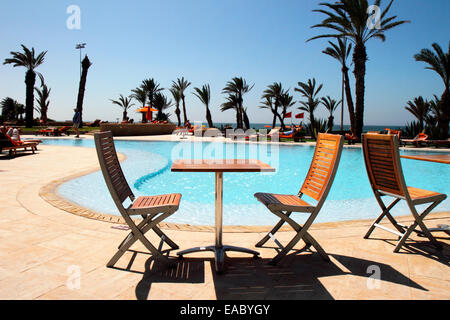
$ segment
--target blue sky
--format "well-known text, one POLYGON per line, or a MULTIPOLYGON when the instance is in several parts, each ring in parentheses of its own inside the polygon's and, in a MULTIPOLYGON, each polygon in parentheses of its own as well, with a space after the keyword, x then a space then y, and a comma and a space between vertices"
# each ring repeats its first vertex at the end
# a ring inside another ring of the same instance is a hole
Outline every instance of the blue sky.
MULTIPOLYGON (((122 111, 108 100, 122 94, 127 95, 146 78, 155 78, 163 88, 169 88, 175 78, 183 76, 191 82, 186 101, 189 120, 205 120, 205 108, 191 92, 194 86, 199 87, 206 83, 211 84, 211 110, 214 122, 234 122, 234 111, 220 112, 219 105, 225 101, 221 90, 232 77, 241 76, 256 86, 243 98, 251 122, 271 122, 271 112, 258 108, 262 93, 266 86, 276 81, 291 89, 296 101, 301 100, 301 95, 293 90, 297 83, 315 77, 318 82, 324 84, 321 94, 340 99, 340 67, 335 60, 321 53, 327 45, 327 40, 305 41, 322 31, 309 28, 322 20, 322 15, 311 11, 322 1, 310 0, 225 0, 221 1, 205 0, 97 1, 67 1, 43 0, 39 1, 10 1, 2 3, 0 26, 0 57, 2 61, 9 56, 9 51, 20 51, 20 43, 39 51, 48 50, 45 63, 36 70, 44 75, 47 85, 52 88, 49 111, 49 118, 61 120, 71 119, 76 101, 79 78, 79 51, 74 49, 77 43, 87 42, 87 46, 83 53, 88 55, 93 64, 89 70, 84 107, 84 120, 100 119, 113 121, 121 117, 122 111), (69 30, 65 22, 69 17, 66 11, 69 5, 78 5, 81 10, 81 30, 69 30)), ((437 41, 445 50, 448 46, 450 26, 450 0, 395 0, 390 14, 412 22, 388 31, 386 42, 371 40, 367 45, 369 60, 367 64, 365 125, 402 125, 414 119, 404 108, 406 102, 420 95, 429 98, 443 93, 443 83, 436 73, 424 69, 425 65, 414 60, 413 55, 437 41)), ((10 65, 0 65, 0 99, 9 96, 23 103, 25 99, 24 68, 14 68, 10 65)), ((318 116, 327 116, 322 105, 318 110, 318 116)), ((344 123, 348 123, 348 115, 344 112, 344 123)), ((138 120, 139 116, 131 112, 132 117, 138 120)), ((355 80, 351 73, 352 90, 355 80)), ((175 117, 172 107, 169 112, 175 117)), ((338 111, 334 116, 341 118, 338 111)))

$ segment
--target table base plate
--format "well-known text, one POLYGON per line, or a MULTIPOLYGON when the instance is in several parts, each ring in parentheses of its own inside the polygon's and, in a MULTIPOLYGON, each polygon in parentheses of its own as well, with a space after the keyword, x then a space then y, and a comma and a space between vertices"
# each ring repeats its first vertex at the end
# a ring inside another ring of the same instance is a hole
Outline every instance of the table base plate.
POLYGON ((201 247, 197 247, 180 251, 177 254, 181 259, 183 255, 196 252, 211 251, 215 253, 215 266, 216 272, 221 273, 223 272, 224 260, 226 251, 234 251, 253 254, 255 259, 259 257, 259 252, 245 248, 238 247, 234 246, 224 245, 219 247, 212 245, 211 246, 201 247))

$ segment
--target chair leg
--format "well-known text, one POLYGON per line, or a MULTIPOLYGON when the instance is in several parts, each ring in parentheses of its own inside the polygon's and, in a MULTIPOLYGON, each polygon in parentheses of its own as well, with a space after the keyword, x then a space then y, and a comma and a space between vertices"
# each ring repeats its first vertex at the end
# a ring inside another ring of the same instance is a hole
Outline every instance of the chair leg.
POLYGON ((155 247, 151 243, 145 236, 144 234, 150 230, 154 229, 156 225, 173 213, 164 213, 153 220, 150 216, 146 218, 137 225, 133 221, 131 218, 123 216, 131 230, 131 231, 123 241, 120 245, 118 250, 114 256, 110 260, 107 264, 108 267, 112 267, 120 258, 135 242, 139 240, 150 252, 154 257, 169 265, 175 264, 169 260, 166 256, 162 255, 160 251, 155 247))
POLYGON ((410 208, 414 217, 415 221, 408 229, 401 239, 398 243, 393 252, 398 252, 404 244, 412 231, 415 231, 416 227, 419 226, 423 233, 430 241, 433 245, 439 249, 442 249, 442 245, 437 241, 428 229, 423 222, 423 220, 439 203, 444 200, 439 200, 434 202, 428 207, 424 210, 422 214, 419 215, 413 205, 410 205, 410 208))
POLYGON ((179 249, 179 246, 173 241, 164 233, 156 226, 153 229, 153 230, 162 240, 164 237, 164 241, 173 249, 179 249))
POLYGON ((305 230, 304 232, 302 227, 302 231, 298 232, 286 246, 270 261, 270 264, 274 265, 278 263, 297 243, 301 240, 303 236, 306 231, 305 230))
MULTIPOLYGON (((285 220, 281 219, 280 220, 269 233, 260 240, 255 246, 257 247, 261 247, 271 238, 271 234, 273 236, 282 226, 285 222, 285 220)), ((285 216, 289 217, 291 213, 292 212, 286 212, 285 216)))
POLYGON ((417 226, 417 222, 414 222, 403 235, 398 242, 395 248, 394 247, 394 252, 397 253, 399 252, 401 248, 404 244, 410 235, 414 230, 417 226))
POLYGON ((319 244, 310 234, 306 232, 304 239, 304 241, 311 244, 323 259, 325 261, 329 262, 330 260, 330 259, 328 255, 325 251, 319 244))
POLYGON ((281 260, 299 241, 303 239, 308 246, 313 245, 317 249, 319 254, 326 260, 328 259, 327 255, 323 249, 312 236, 307 233, 307 231, 311 225, 318 213, 319 212, 313 212, 302 227, 287 215, 280 211, 271 211, 275 214, 290 225, 297 233, 291 240, 269 263, 273 265, 277 264, 281 260))
POLYGON ((395 219, 390 215, 390 211, 400 200, 399 198, 395 199, 386 209, 386 207, 381 199, 376 194, 376 198, 379 204, 383 211, 382 212, 378 218, 374 221, 364 237, 364 239, 368 239, 378 223, 380 223, 382 219, 386 216, 397 229, 398 230, 403 233, 404 231, 397 223, 395 219))

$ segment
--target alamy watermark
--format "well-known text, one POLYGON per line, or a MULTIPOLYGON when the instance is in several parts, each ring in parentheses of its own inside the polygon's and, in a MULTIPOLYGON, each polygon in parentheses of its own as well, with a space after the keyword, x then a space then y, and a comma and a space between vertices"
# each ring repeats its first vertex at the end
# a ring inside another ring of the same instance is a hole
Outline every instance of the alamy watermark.
POLYGON ((81 288, 81 267, 77 265, 70 265, 69 267, 68 265, 66 272, 68 276, 66 283, 66 287, 70 290, 80 290, 81 288))
POLYGON ((366 25, 368 29, 372 30, 373 29, 381 29, 381 10, 379 6, 375 5, 372 5, 368 7, 367 12, 369 15, 366 25))
POLYGON ((80 30, 81 28, 81 10, 79 6, 77 5, 71 5, 67 7, 66 12, 69 16, 66 21, 66 27, 70 30, 80 30))
POLYGON ((379 289, 381 288, 381 270, 379 266, 377 265, 370 265, 367 269, 366 273, 370 275, 367 280, 366 284, 368 289, 370 290, 379 289))
MULTIPOLYGON (((227 129, 223 132, 214 128, 204 129, 201 122, 194 122, 193 130, 183 129, 175 130, 172 134, 172 141, 180 141, 172 148, 171 155, 171 161, 180 159, 187 160, 197 163, 207 159, 212 161, 217 164, 233 164, 236 159, 242 162, 255 161, 259 160, 278 170, 280 157, 278 143, 267 143, 269 136, 266 129, 259 130, 259 132, 253 129, 244 130, 242 129, 227 129), (191 138, 187 141, 182 141, 188 137, 191 138), (224 143, 213 143, 215 142, 226 142, 224 143), (227 138, 225 141, 220 138, 227 138)), ((279 134, 270 134, 270 142, 279 142, 279 134)), ((260 173, 266 175, 273 172, 263 172, 260 173)))

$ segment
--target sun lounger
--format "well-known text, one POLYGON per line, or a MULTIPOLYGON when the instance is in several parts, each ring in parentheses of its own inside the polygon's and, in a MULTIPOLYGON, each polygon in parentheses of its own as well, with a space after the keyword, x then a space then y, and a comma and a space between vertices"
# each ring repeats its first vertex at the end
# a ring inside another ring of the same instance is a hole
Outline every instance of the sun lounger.
POLYGON ((296 128, 288 132, 280 132, 279 137, 281 139, 290 139, 299 140, 305 137, 301 134, 301 132, 302 128, 296 128))
POLYGON ((38 133, 46 136, 61 136, 62 134, 69 135, 69 131, 71 127, 72 126, 63 126, 65 127, 57 128, 48 128, 39 130, 38 133))
POLYGON ((351 134, 346 133, 345 136, 345 140, 347 141, 349 145, 354 144, 358 141, 358 139, 353 133, 351 134))
POLYGON ((400 142, 403 146, 405 146, 409 143, 412 144, 417 147, 423 146, 427 146, 429 143, 428 139, 428 135, 427 135, 423 133, 419 133, 414 139, 401 139, 400 142))
POLYGON ((230 135, 230 139, 231 137, 232 139, 237 136, 245 136, 245 139, 248 140, 258 140, 265 137, 267 138, 271 138, 280 134, 281 127, 273 127, 267 134, 263 134, 259 133, 247 136, 243 135, 236 135, 234 134, 230 135))
POLYGON ((280 248, 279 253, 271 260, 270 264, 275 264, 279 261, 302 239, 307 245, 299 251, 304 251, 313 246, 325 261, 329 261, 329 257, 315 239, 308 232, 308 230, 317 216, 326 199, 333 182, 341 156, 343 144, 343 140, 341 135, 335 135, 320 133, 317 142, 314 155, 306 178, 302 187, 297 195, 286 195, 267 193, 256 193, 254 196, 270 210, 270 211, 281 219, 270 232, 255 245, 261 248, 269 239, 273 239, 280 248), (293 228, 296 233, 290 242, 284 247, 274 236, 284 223, 288 223, 293 228), (301 226, 290 217, 293 212, 301 212, 309 215, 305 223, 301 226), (315 205, 307 203, 301 196, 306 195, 318 202, 315 205))
POLYGON ((138 240, 150 251, 154 258, 167 264, 174 264, 161 251, 165 242, 173 249, 178 249, 178 246, 166 235, 158 228, 158 224, 178 210, 181 197, 179 193, 151 196, 141 196, 136 198, 130 188, 126 180, 117 157, 112 132, 94 133, 94 138, 98 157, 100 165, 106 184, 115 203, 121 215, 131 230, 120 245, 117 252, 106 265, 111 268, 129 248, 138 240), (145 233, 152 230, 162 239, 157 249, 145 236, 145 233), (131 216, 139 216, 143 219, 138 223, 133 220, 131 216), (127 199, 131 200, 131 203, 126 209, 123 204, 127 199))
POLYGON ((430 140, 429 143, 435 145, 436 148, 443 147, 450 147, 450 138, 446 140, 430 140))
POLYGON ((363 137, 363 149, 365 164, 370 183, 376 199, 382 209, 382 213, 372 224, 364 238, 368 239, 373 231, 377 227, 390 232, 398 236, 399 240, 393 252, 398 252, 405 243, 408 238, 413 231, 418 232, 426 236, 432 244, 439 248, 442 247, 432 235, 423 222, 423 219, 441 202, 446 199, 447 195, 431 191, 411 187, 407 187, 402 170, 399 152, 398 138, 394 135, 371 135, 365 134, 363 137), (391 214, 390 211, 401 199, 406 201, 414 219, 414 223, 410 226, 405 226, 398 223, 391 214), (380 223, 386 216, 395 228, 395 230, 386 227, 380 223), (386 206, 382 199, 383 195, 396 198, 390 205, 386 206), (421 214, 417 213, 415 205, 430 204, 421 214), (422 231, 420 232, 415 230, 418 225, 422 231))
POLYGON ((23 149, 25 152, 29 148, 34 154, 37 149, 37 146, 39 142, 35 141, 21 141, 17 142, 12 139, 6 134, 0 131, 0 151, 4 151, 5 150, 9 151, 9 155, 11 156, 15 156, 17 154, 17 150, 23 149))

